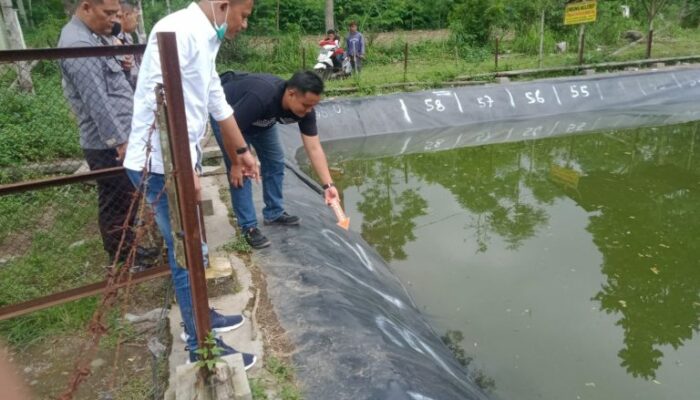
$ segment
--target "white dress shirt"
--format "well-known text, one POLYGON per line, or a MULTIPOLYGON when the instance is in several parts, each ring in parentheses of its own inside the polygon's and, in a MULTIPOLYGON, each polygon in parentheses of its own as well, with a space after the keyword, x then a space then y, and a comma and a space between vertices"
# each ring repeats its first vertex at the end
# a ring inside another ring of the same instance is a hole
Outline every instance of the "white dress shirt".
POLYGON ((211 23, 196 3, 192 3, 187 8, 168 15, 157 23, 150 34, 140 69, 134 99, 134 110, 130 136, 124 163, 125 168, 139 171, 146 168, 153 173, 164 174, 163 161, 158 128, 154 131, 151 140, 151 151, 150 160, 146 159, 146 146, 157 108, 154 90, 157 84, 163 82, 156 32, 175 32, 179 58, 190 148, 193 169, 201 156, 200 143, 205 133, 209 113, 219 122, 233 115, 233 110, 226 101, 219 77, 215 68, 215 60, 220 44, 215 31, 211 23))

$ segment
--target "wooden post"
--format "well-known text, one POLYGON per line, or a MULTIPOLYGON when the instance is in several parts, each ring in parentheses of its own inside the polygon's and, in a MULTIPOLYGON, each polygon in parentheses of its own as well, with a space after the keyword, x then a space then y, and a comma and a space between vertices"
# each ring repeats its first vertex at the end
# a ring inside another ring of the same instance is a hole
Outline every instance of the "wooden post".
POLYGON ((578 56, 578 60, 579 66, 583 64, 584 47, 585 41, 585 24, 581 24, 580 26, 579 35, 579 43, 578 56))
POLYGON ((649 26, 647 42, 646 51, 646 58, 649 59, 651 58, 652 45, 653 39, 653 33, 654 31, 652 22, 650 22, 649 26))
POLYGON ((545 12, 544 7, 541 12, 540 31, 539 55, 538 58, 538 68, 542 68, 543 64, 544 41, 545 18, 545 12))
POLYGON ((408 43, 405 43, 404 52, 404 82, 408 81, 407 80, 407 76, 408 60, 408 43))
POLYGON ((302 70, 305 70, 306 68, 306 53, 305 48, 302 43, 301 53, 302 61, 302 70))
POLYGON ((499 39, 497 36, 495 39, 495 50, 494 55, 495 71, 498 71, 498 67, 499 51, 499 39))
POLYGON ((278 34, 280 31, 280 0, 277 0, 276 5, 276 28, 278 34))

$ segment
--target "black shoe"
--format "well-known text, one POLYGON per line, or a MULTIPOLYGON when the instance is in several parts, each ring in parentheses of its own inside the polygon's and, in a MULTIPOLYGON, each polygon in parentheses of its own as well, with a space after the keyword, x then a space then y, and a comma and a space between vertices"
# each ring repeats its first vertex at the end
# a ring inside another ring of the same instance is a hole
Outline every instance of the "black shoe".
POLYGON ((299 225, 301 220, 298 216, 290 216, 287 212, 283 212, 279 217, 273 220, 264 220, 264 225, 281 225, 288 226, 299 225))
POLYGON ((261 249, 270 246, 271 242, 263 235, 257 227, 252 227, 243 233, 243 236, 250 246, 255 249, 261 249))

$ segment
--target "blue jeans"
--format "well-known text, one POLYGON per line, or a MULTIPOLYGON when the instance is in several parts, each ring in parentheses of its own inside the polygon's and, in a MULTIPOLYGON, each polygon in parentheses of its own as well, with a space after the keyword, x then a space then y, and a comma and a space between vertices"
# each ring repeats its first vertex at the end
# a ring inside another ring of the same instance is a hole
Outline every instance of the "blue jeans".
POLYGON ((175 257, 174 242, 169 216, 169 209, 167 195, 164 190, 164 174, 148 173, 143 183, 141 180, 143 172, 127 169, 127 175, 136 188, 146 195, 146 199, 154 211, 155 219, 167 247, 167 252, 175 294, 180 310, 186 333, 189 335, 187 345, 190 351, 194 351, 198 346, 194 318, 190 284, 188 270, 178 265, 175 257))
MULTIPOLYGON (((260 162, 264 201, 263 216, 265 220, 273 220, 281 216, 284 211, 283 196, 282 190, 284 174, 284 153, 275 124, 269 128, 255 134, 249 134, 243 133, 244 138, 248 145, 254 148, 260 162)), ((229 186, 234 212, 242 231, 258 225, 253 201, 251 180, 246 178, 243 187, 239 188, 229 186)), ((218 144, 222 151, 227 171, 227 177, 230 172, 231 162, 224 148, 220 130, 217 122, 211 118, 212 129, 218 144)))

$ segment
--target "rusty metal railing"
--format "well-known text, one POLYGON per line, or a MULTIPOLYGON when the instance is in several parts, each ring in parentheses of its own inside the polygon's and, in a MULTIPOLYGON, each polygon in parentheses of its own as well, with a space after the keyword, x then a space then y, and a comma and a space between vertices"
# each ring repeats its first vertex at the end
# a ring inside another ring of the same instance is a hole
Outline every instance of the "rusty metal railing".
POLYGON ((163 73, 163 87, 165 95, 167 122, 167 133, 169 138, 170 154, 172 162, 172 173, 176 189, 177 202, 184 243, 184 249, 190 280, 197 336, 200 348, 205 347, 205 340, 210 330, 209 311, 206 282, 204 272, 202 248, 202 239, 198 209, 198 200, 196 196, 189 144, 185 109, 176 38, 176 34, 172 32, 157 32, 160 57, 163 73))
MULTIPOLYGON (((75 58, 109 56, 128 54, 142 54, 146 45, 133 45, 131 46, 114 46, 67 48, 54 48, 0 51, 0 63, 10 63, 23 61, 36 62, 46 60, 57 60, 69 58, 75 58)), ((4 320, 87 297, 102 293, 107 285, 107 279, 103 281, 40 297, 15 304, 0 307, 0 320, 4 320)), ((0 196, 29 192, 50 187, 89 182, 118 175, 124 173, 124 167, 114 167, 68 175, 57 176, 10 183, 0 185, 0 196)), ((143 272, 134 273, 131 279, 131 283, 138 283, 168 275, 171 270, 166 266, 159 266, 143 272)), ((116 282, 117 286, 124 286, 126 282, 116 282)))

